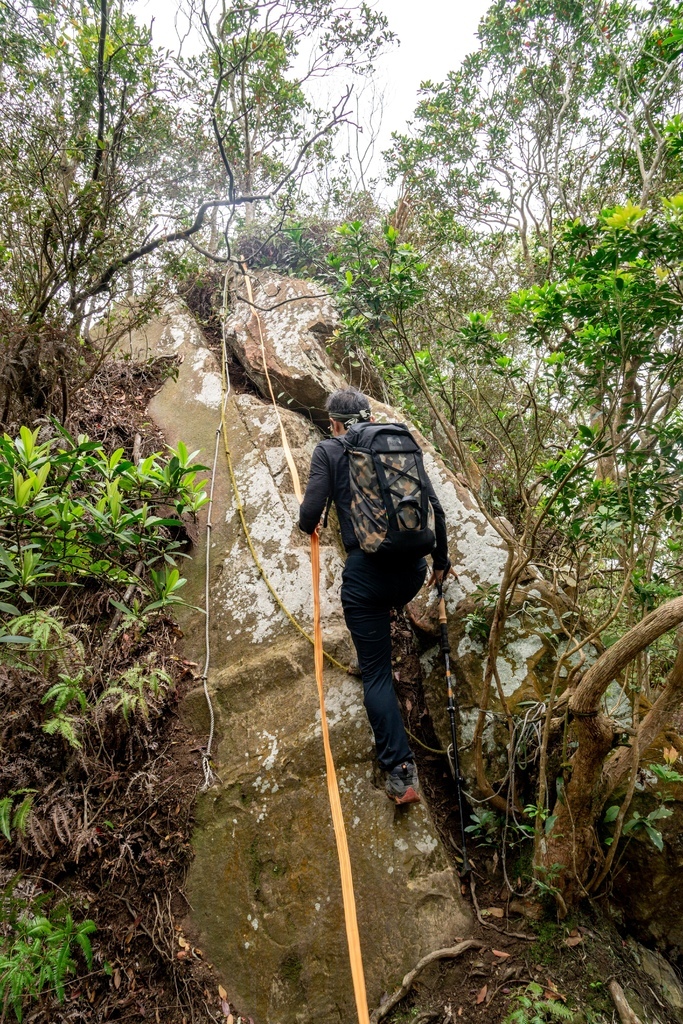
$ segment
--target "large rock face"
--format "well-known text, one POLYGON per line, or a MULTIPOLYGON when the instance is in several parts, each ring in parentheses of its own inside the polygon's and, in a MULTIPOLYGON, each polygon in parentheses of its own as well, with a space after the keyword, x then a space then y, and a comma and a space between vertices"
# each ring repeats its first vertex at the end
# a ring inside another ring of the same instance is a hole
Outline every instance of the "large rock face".
MULTIPOLYGON (((215 766, 220 781, 199 800, 195 859, 187 883, 192 912, 187 926, 220 973, 231 1000, 252 1014, 258 1024, 337 1024, 354 1018, 337 860, 327 796, 311 644, 298 633, 271 597, 247 548, 224 456, 220 453, 214 500, 210 590, 212 655, 209 682, 216 712, 215 766)), ((326 668, 328 713, 352 860, 369 1000, 374 1005, 422 955, 467 933, 470 915, 462 904, 456 879, 425 806, 399 811, 386 799, 374 762, 372 739, 363 706, 361 682, 337 668, 326 668)), ((298 511, 273 409, 253 396, 233 394, 226 405, 227 438, 251 536, 261 562, 286 606, 308 631, 312 628, 309 544, 296 525, 298 511)), ((149 408, 171 445, 181 438, 211 464, 221 399, 219 371, 189 314, 177 308, 132 339, 131 350, 179 355, 183 360, 177 382, 168 381, 149 408)), ((338 598, 343 555, 331 530, 326 532, 321 551, 324 634, 327 649, 345 664, 352 653, 338 598)), ((294 456, 304 477, 318 433, 308 420, 286 410, 282 412, 294 456)), ((187 601, 203 606, 204 552, 201 544, 194 560, 183 568, 189 579, 187 601)), ((203 618, 191 611, 182 617, 190 656, 203 661, 203 618)), ((200 688, 186 700, 185 713, 204 737, 209 721, 200 688)))
MULTIPOLYGON (((262 1024, 342 1024, 355 1018, 337 864, 327 797, 311 647, 274 602, 247 548, 222 451, 216 480, 210 586, 212 656, 209 682, 216 711, 215 765, 220 781, 199 801, 195 859, 187 885, 193 913, 186 925, 217 967, 231 1000, 262 1024)), ((386 800, 375 764, 360 682, 338 668, 326 668, 328 714, 350 846, 370 1004, 375 1004, 423 954, 468 932, 470 915, 461 903, 457 881, 424 805, 399 812, 386 800)), ((309 541, 296 529, 297 507, 273 408, 251 395, 232 395, 226 405, 227 438, 250 535, 266 572, 289 611, 311 632, 309 541)), ((481 616, 482 599, 495 594, 507 555, 502 541, 431 446, 422 439, 426 466, 447 515, 451 557, 460 578, 448 586, 449 630, 461 712, 460 729, 466 770, 484 672, 486 619, 481 616)), ((303 479, 319 433, 309 419, 290 410, 299 407, 320 416, 327 393, 344 384, 323 348, 336 323, 332 303, 311 284, 259 273, 253 300, 272 311, 261 314, 267 361, 281 395, 286 429, 303 479)), ((129 340, 132 356, 177 354, 183 361, 177 382, 168 382, 149 408, 171 445, 181 438, 211 463, 221 400, 220 372, 187 310, 178 306, 129 340)), ((629 845, 615 887, 625 918, 643 939, 679 956, 683 945, 676 885, 681 864, 681 794, 676 793, 675 816, 660 823, 665 843, 661 855, 639 834, 629 845)), ((528 579, 505 627, 497 669, 506 702, 519 716, 521 703, 542 701, 562 643, 562 596, 541 579, 528 579)), ((322 607, 326 649, 345 664, 353 653, 338 599, 343 553, 333 529, 322 539, 322 607)), ((230 343, 252 379, 265 389, 260 337, 253 309, 238 299, 230 324, 230 343)), ((451 742, 439 646, 426 639, 422 667, 425 696, 442 745, 451 742)), ((491 779, 506 766, 507 731, 494 683, 483 741, 491 779)), ((436 596, 423 591, 410 608, 411 618, 425 638, 436 632, 436 596)), ((189 611, 183 620, 190 656, 202 663, 204 618, 189 611)), ((204 605, 203 546, 188 568, 187 601, 204 605)), ((185 713, 203 739, 210 724, 201 688, 185 700, 185 713)), ((666 999, 674 985, 656 961, 657 980, 666 999)), ((653 807, 651 792, 642 792, 633 803, 646 815, 653 807)), ((618 717, 618 685, 606 694, 606 706, 618 717)), ((377 419, 395 419, 395 411, 375 402, 377 419)))
MULTIPOLYGON (((503 540, 478 510, 470 492, 446 467, 434 448, 415 430, 425 454, 425 466, 447 515, 450 556, 459 578, 449 582, 446 593, 454 671, 458 685, 465 772, 471 776, 467 747, 474 731, 485 663, 485 644, 465 631, 467 614, 474 610, 473 595, 493 594, 501 579, 507 553, 503 540)), ((312 284, 261 271, 253 279, 254 305, 271 310, 260 314, 267 364, 283 393, 302 407, 307 406, 315 417, 329 391, 344 385, 319 341, 333 333, 337 317, 329 297, 312 284)), ((559 631, 560 625, 541 583, 528 587, 530 600, 538 616, 532 624, 519 615, 511 617, 505 629, 504 642, 497 665, 506 697, 513 708, 523 700, 540 701, 552 672, 555 644, 541 635, 559 631)), ((243 301, 238 301, 228 326, 228 342, 252 379, 264 382, 261 337, 253 308, 243 301)), ((451 742, 441 655, 436 642, 423 653, 422 664, 425 696, 440 740, 445 747, 451 742)), ((485 755, 494 778, 499 767, 505 771, 507 730, 496 686, 493 682, 489 701, 490 711, 484 734, 485 755)), ((414 624, 426 634, 436 633, 436 593, 423 591, 408 609, 414 624)), ((377 420, 403 419, 393 409, 373 400, 373 412, 377 420)), ((236 294, 245 295, 244 279, 236 278, 236 294)))

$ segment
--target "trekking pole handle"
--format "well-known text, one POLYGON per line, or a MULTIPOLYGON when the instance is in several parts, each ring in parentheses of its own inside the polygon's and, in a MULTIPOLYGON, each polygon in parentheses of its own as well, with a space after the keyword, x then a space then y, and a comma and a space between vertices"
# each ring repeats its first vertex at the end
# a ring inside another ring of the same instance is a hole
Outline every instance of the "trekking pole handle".
POLYGON ((441 644, 441 648, 444 654, 450 653, 450 646, 448 634, 447 617, 445 602, 442 583, 437 583, 437 589, 439 596, 438 615, 440 626, 441 644))
POLYGON ((445 623, 447 620, 445 602, 443 591, 443 580, 436 581, 436 587, 439 599, 438 608, 439 623, 445 623))

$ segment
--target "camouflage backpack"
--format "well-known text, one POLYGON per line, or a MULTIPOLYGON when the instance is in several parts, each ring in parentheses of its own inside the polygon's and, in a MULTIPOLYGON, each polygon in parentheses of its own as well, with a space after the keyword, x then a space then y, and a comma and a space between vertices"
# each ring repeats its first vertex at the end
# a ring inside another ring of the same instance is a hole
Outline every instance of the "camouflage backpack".
POLYGON ((422 451, 407 428, 400 424, 375 424, 365 423, 352 426, 341 440, 348 454, 351 497, 351 520, 361 549, 368 553, 402 554, 418 558, 432 551, 435 544, 434 515, 429 499, 428 482, 423 463, 422 451))

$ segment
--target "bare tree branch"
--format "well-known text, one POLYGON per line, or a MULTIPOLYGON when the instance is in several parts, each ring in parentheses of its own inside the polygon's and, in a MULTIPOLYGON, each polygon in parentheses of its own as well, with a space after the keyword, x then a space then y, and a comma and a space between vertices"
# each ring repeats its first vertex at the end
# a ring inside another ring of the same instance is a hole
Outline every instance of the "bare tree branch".
POLYGON ((104 66, 104 61, 108 22, 107 0, 100 0, 100 25, 98 43, 97 70, 98 120, 96 147, 92 177, 93 181, 98 181, 104 153, 104 136, 106 105, 106 100, 104 82, 105 75, 104 66))

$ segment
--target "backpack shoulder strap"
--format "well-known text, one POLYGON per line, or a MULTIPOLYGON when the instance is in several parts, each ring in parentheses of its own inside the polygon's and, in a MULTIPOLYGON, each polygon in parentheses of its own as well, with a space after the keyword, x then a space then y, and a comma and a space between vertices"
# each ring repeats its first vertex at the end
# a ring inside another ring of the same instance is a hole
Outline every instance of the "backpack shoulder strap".
POLYGON ((328 524, 328 520, 329 514, 333 501, 331 494, 327 500, 322 522, 322 527, 327 528, 328 524))

